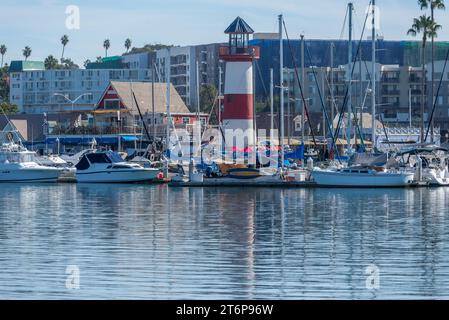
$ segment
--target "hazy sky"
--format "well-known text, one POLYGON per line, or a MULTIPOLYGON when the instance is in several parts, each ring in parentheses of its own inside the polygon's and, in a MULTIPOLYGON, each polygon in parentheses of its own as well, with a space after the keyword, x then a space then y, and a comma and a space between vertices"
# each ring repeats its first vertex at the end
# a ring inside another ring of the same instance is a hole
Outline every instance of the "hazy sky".
MULTIPOLYGON (((70 57, 80 64, 85 60, 105 55, 102 45, 104 39, 108 38, 112 41, 109 55, 121 54, 124 50, 124 40, 129 36, 133 41, 133 46, 142 46, 147 43, 160 43, 180 45, 197 44, 226 41, 223 31, 237 15, 243 17, 256 32, 277 32, 277 15, 283 12, 291 38, 297 38, 301 32, 308 38, 327 38, 340 39, 347 4, 346 0, 109 0, 105 1, 95 0, 0 0, 1 7, 0 14, 0 44, 7 44, 8 51, 5 57, 6 61, 22 59, 21 53, 24 46, 29 45, 33 51, 30 60, 42 60, 51 53, 59 59, 61 52, 60 37, 64 34, 69 34, 70 42, 66 49, 66 57, 70 57), (80 30, 70 30, 66 28, 66 9, 67 5, 77 5, 80 10, 80 30)), ((388 40, 414 39, 405 35, 414 17, 421 14, 416 0, 377 0, 380 11, 380 33, 388 40)), ((369 0, 354 0, 355 12, 355 33, 359 36, 369 0)), ((437 17, 443 26, 439 39, 449 41, 449 25, 444 27, 444 20, 448 21, 449 12, 438 12, 437 17)))

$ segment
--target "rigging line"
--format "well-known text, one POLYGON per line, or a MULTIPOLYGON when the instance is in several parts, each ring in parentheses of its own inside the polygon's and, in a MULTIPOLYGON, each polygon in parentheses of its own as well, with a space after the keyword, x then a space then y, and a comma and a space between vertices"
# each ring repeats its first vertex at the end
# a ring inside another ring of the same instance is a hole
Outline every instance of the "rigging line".
MULTIPOLYGON (((288 43, 292 61, 294 65, 294 68, 297 82, 300 90, 301 96, 302 102, 303 100, 304 107, 308 120, 308 122, 312 137, 313 141, 315 147, 317 147, 315 136, 313 129, 312 124, 304 94, 303 89, 301 83, 299 79, 299 75, 297 66, 294 54, 292 49, 285 22, 285 19, 283 22, 284 29, 286 34, 287 42, 288 43)), ((282 83, 281 86, 283 85, 282 83)))
MULTIPOLYGON (((349 86, 347 84, 345 94, 341 109, 339 116, 339 121, 338 119, 337 128, 335 129, 334 140, 336 136, 337 137, 338 137, 343 117, 344 111, 345 108, 347 103, 349 90, 349 86)), ((357 51, 355 56, 354 57, 352 62, 352 66, 351 75, 355 74, 354 73, 356 63, 355 62, 358 57, 359 53, 360 53, 361 45, 366 27, 366 24, 369 16, 369 12, 368 11, 365 18, 365 22, 364 24, 359 42, 357 47, 357 51)), ((370 4, 372 3, 371 0, 370 0, 370 4)), ((349 66, 348 64, 348 68, 349 70, 349 66)))
POLYGON ((443 81, 446 68, 449 57, 449 50, 448 48, 446 55, 445 61, 438 88, 436 93, 432 110, 430 118, 428 122, 428 124, 426 134, 424 141, 426 141, 429 133, 430 125, 432 122, 434 115, 435 110, 441 87, 443 81))
POLYGON ((268 98, 269 95, 267 89, 265 85, 264 79, 261 72, 260 66, 257 60, 255 61, 256 69, 257 69, 260 81, 261 81, 265 96, 263 97, 268 98))
MULTIPOLYGON (((314 67, 312 67, 312 70, 316 86, 317 87, 320 100, 323 112, 323 114, 325 118, 326 124, 328 127, 328 131, 331 135, 332 141, 334 141, 334 140, 331 123, 329 122, 329 118, 324 103, 323 98, 320 87, 317 77, 316 72, 314 67)), ((310 63, 312 63, 311 58, 310 52, 307 44, 306 47, 306 52, 310 63)), ((337 153, 338 159, 339 157, 338 150, 335 143, 334 147, 337 153)), ((323 76, 324 78, 324 74, 323 72, 323 76)))

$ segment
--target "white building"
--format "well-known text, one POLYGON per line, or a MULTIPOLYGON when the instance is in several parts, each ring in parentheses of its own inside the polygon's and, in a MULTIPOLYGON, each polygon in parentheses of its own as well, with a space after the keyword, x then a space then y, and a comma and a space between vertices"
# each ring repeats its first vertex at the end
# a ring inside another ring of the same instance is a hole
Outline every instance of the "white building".
POLYGON ((171 81, 181 97, 189 108, 197 104, 196 81, 196 51, 194 46, 186 46, 184 47, 173 47, 169 49, 162 49, 157 51, 156 56, 156 62, 158 70, 158 76, 160 77, 159 81, 166 81, 166 64, 170 51, 170 62, 171 66, 170 75, 171 81))
POLYGON ((76 110, 74 111, 92 110, 106 88, 111 81, 151 81, 151 69, 86 69, 64 70, 44 70, 43 65, 41 69, 37 68, 27 69, 25 62, 22 69, 10 69, 10 101, 18 106, 20 112, 27 113, 41 113, 45 112, 50 113, 76 110))

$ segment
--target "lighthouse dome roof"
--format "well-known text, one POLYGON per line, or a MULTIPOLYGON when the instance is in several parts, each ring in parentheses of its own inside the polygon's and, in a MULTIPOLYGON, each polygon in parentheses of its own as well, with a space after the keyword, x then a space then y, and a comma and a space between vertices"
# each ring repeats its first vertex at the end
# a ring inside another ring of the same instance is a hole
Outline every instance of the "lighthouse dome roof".
POLYGON ((236 34, 234 33, 243 34, 250 34, 254 33, 254 31, 241 17, 237 17, 225 31, 225 34, 236 34))

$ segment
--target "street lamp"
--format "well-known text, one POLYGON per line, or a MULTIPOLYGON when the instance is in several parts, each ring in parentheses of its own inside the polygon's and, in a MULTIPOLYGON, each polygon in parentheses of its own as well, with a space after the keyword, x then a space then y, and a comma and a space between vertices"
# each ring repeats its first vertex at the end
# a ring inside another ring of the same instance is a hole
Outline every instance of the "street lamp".
POLYGON ((79 96, 75 99, 73 100, 69 99, 68 95, 66 95, 59 93, 54 93, 53 96, 59 96, 63 97, 66 101, 70 102, 72 106, 72 113, 74 110, 74 104, 80 99, 85 96, 92 96, 92 93, 86 93, 79 96))

